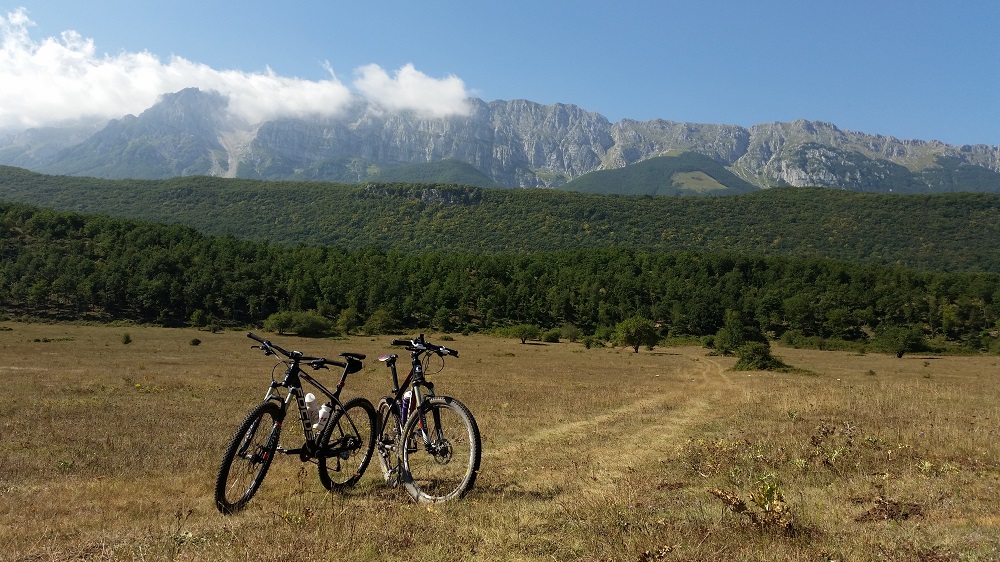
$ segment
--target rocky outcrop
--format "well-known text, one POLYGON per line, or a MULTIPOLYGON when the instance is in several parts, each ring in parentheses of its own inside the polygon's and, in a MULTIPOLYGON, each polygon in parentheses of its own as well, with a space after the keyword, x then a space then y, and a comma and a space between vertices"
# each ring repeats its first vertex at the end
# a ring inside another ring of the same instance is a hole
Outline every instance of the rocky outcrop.
POLYGON ((933 141, 907 140, 843 130, 827 122, 762 123, 749 128, 733 125, 686 123, 662 120, 609 122, 604 116, 567 104, 540 104, 525 100, 493 101, 472 100, 469 115, 429 119, 408 113, 385 113, 360 102, 337 118, 281 119, 258 124, 232 124, 222 95, 190 89, 169 95, 140 115, 118 119, 80 143, 57 139, 53 133, 0 137, 0 164, 16 165, 43 172, 85 175, 152 178, 195 174, 272 179, 314 179, 348 182, 360 181, 373 169, 450 159, 466 162, 501 185, 512 187, 554 187, 592 171, 619 168, 656 156, 687 151, 704 154, 756 186, 821 186, 870 191, 934 191, 941 185, 957 186, 956 169, 963 178, 975 178, 978 189, 1000 190, 1000 146, 973 145, 955 146, 933 141))

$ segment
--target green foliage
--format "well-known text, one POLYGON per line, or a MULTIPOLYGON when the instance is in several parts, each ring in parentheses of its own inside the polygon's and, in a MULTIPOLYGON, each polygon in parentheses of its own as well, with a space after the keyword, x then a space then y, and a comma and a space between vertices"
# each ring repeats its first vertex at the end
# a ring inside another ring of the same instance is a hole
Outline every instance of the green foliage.
POLYGON ((638 353, 639 347, 644 346, 653 347, 659 342, 659 336, 653 322, 646 318, 640 317, 632 317, 622 321, 616 327, 612 340, 616 345, 623 346, 632 347, 635 353, 638 353))
POLYGON ((559 334, 560 337, 570 342, 577 342, 583 336, 582 330, 571 324, 566 324, 561 327, 559 334))
POLYGON ((124 333, 123 335, 122 333, 120 340, 122 344, 127 345, 131 343, 133 341, 129 333, 124 333))
POLYGON ((292 333, 305 337, 317 337, 329 335, 335 333, 334 325, 330 320, 313 311, 283 311, 272 314, 265 320, 263 325, 265 330, 275 332, 279 334, 292 333))
POLYGON ((692 152, 651 158, 622 168, 590 172, 568 182, 561 189, 588 193, 634 195, 730 195, 757 191, 757 187, 737 176, 707 156, 692 152), (706 180, 695 184, 693 173, 706 180))
POLYGON ((744 324, 741 314, 734 310, 726 310, 724 315, 723 326, 714 336, 710 347, 714 347, 721 355, 733 355, 735 351, 746 343, 754 341, 758 342, 766 341, 765 336, 757 326, 744 324))
POLYGON ((449 184, 418 184, 372 183, 349 185, 314 182, 276 182, 208 177, 180 177, 168 180, 115 180, 43 175, 0 165, 0 198, 53 208, 189 226, 208 234, 225 235, 284 244, 335 245, 354 248, 378 247, 406 252, 459 251, 482 253, 527 252, 619 247, 665 252, 734 253, 834 259, 937 271, 1000 271, 1000 245, 989 242, 1000 239, 1000 194, 966 193, 898 195, 863 193, 821 188, 775 188, 727 197, 666 197, 603 195, 536 189, 485 189, 449 184))
POLYGON ((341 311, 338 317, 336 324, 337 329, 343 333, 348 334, 354 332, 360 325, 360 316, 358 311, 354 306, 349 306, 341 311))
POLYGON ((539 326, 531 324, 518 324, 509 327, 506 331, 512 337, 519 339, 523 345, 528 340, 536 340, 540 338, 541 330, 539 326))
POLYGON ((191 326, 200 328, 205 327, 208 323, 209 318, 206 312, 201 309, 197 309, 192 312, 189 321, 191 326))
POLYGON ((378 335, 395 333, 398 329, 396 320, 389 311, 384 308, 379 308, 372 313, 362 327, 362 331, 366 334, 371 335, 378 335))
MULTIPOLYGON (((527 341, 540 338, 543 331, 559 329, 559 337, 571 341, 575 330, 589 335, 590 346, 614 340, 615 328, 628 318, 641 317, 656 325, 655 332, 692 342, 707 335, 727 349, 761 338, 764 329, 794 346, 813 341, 826 345, 872 345, 868 338, 880 326, 912 326, 929 335, 937 349, 986 349, 993 343, 1000 315, 1000 275, 968 272, 941 273, 825 259, 766 256, 726 252, 656 252, 622 248, 502 253, 498 254, 432 251, 409 253, 383 249, 277 245, 204 235, 189 228, 59 212, 0 202, 0 315, 109 321, 123 320, 173 325, 208 323, 216 332, 226 326, 258 324, 266 320, 271 331, 333 333, 328 319, 344 334, 362 327, 371 332, 434 328, 464 333, 493 330, 527 341), (317 329, 299 322, 302 316, 316 319, 317 329), (527 325, 535 332, 519 333, 527 325)), ((476 191, 445 192, 459 205, 476 191)))
POLYGON ((874 347, 880 351, 893 354, 901 358, 905 353, 910 352, 922 351, 927 347, 922 332, 918 327, 908 326, 889 325, 881 329, 876 336, 874 340, 874 347))
POLYGON ((379 170, 375 173, 367 176, 367 181, 392 182, 423 183, 445 183, 480 187, 497 188, 502 187, 470 164, 455 160, 447 159, 425 163, 407 164, 379 170))
POLYGON ((736 352, 738 359, 737 363, 733 366, 733 370, 741 371, 754 370, 788 370, 790 367, 777 358, 772 355, 770 345, 767 341, 761 342, 749 342, 740 347, 736 352))
POLYGON ((547 330, 541 334, 541 340, 546 343, 559 343, 560 339, 561 329, 551 329, 547 330))

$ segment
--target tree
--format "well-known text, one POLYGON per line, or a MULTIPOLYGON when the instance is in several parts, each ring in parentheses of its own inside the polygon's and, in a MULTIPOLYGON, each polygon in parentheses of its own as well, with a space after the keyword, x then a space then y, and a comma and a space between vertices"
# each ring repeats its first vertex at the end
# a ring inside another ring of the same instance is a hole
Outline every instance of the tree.
POLYGON ((357 309, 353 307, 349 307, 342 310, 338 318, 337 327, 342 333, 349 334, 359 326, 359 314, 357 309))
POLYGON ((540 337, 541 330, 539 326, 531 324, 521 324, 510 327, 509 331, 513 337, 520 339, 521 344, 525 344, 527 340, 531 339, 534 340, 540 337))
POLYGON ((616 326, 612 339, 616 345, 628 346, 633 348, 635 353, 638 353, 639 347, 643 345, 651 347, 658 343, 659 339, 654 323, 646 318, 640 317, 633 317, 623 321, 616 326))
POLYGON ((916 327, 895 326, 895 325, 883 329, 876 336, 874 340, 875 347, 881 351, 888 353, 894 353, 899 359, 907 352, 919 351, 925 348, 923 335, 920 329, 916 327))
POLYGON ((738 311, 726 309, 723 326, 716 334, 714 340, 715 349, 721 354, 728 356, 733 354, 739 348, 749 341, 767 341, 759 327, 744 324, 738 311))
POLYGON ((379 308, 369 317, 362 327, 364 333, 370 335, 386 334, 391 333, 396 329, 396 323, 390 312, 383 308, 379 308))

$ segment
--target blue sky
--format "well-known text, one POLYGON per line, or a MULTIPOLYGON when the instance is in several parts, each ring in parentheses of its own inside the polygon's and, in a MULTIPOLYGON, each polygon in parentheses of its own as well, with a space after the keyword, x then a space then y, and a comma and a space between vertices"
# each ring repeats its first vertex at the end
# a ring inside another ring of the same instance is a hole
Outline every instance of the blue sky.
POLYGON ((615 121, 655 119, 744 125, 801 119, 831 122, 843 129, 947 143, 1000 145, 1000 2, 978 0, 756 1, 508 1, 487 3, 452 1, 309 2, 221 1, 0 0, 0 129, 47 124, 50 119, 70 120, 77 110, 100 118, 141 111, 158 89, 176 90, 189 79, 195 86, 240 89, 250 119, 294 103, 334 106, 346 95, 367 95, 389 105, 444 113, 463 96, 574 104, 615 121))

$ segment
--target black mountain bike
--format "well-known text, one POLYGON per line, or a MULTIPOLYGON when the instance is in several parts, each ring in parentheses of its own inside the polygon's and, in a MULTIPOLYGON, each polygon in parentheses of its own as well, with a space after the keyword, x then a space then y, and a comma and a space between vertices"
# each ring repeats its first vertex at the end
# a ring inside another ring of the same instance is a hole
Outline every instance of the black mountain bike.
POLYGON ((299 456, 301 461, 316 463, 322 486, 329 490, 341 490, 355 484, 360 478, 371 459, 377 435, 375 410, 370 401, 362 397, 353 398, 343 403, 339 400, 347 375, 362 370, 363 353, 341 353, 342 361, 307 356, 297 351, 288 351, 252 333, 247 333, 248 337, 260 343, 251 348, 263 350, 264 354, 280 356, 279 362, 272 371, 272 381, 262 403, 250 411, 231 439, 221 461, 215 487, 216 505, 220 512, 228 514, 242 510, 258 490, 276 453, 299 456), (286 449, 280 446, 280 433, 287 410, 294 401, 305 438, 301 447, 286 449), (335 391, 331 392, 300 368, 303 363, 315 370, 327 368, 329 364, 344 369, 335 391), (315 424, 302 387, 303 379, 329 400, 319 409, 315 424), (274 377, 277 365, 286 365, 283 381, 279 382, 274 377))
POLYGON ((476 421, 466 406, 452 397, 435 395, 433 383, 425 379, 427 365, 433 356, 440 357, 442 369, 445 356, 459 357, 456 350, 426 342, 422 334, 418 338, 410 340, 392 340, 391 345, 404 347, 411 355, 411 370, 401 385, 398 381, 396 366, 397 354, 388 354, 378 357, 392 372, 392 395, 382 398, 378 404, 379 435, 376 446, 385 481, 391 487, 402 485, 414 500, 421 503, 436 503, 464 496, 473 486, 480 468, 481 452, 481 438, 476 421))

